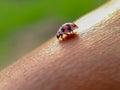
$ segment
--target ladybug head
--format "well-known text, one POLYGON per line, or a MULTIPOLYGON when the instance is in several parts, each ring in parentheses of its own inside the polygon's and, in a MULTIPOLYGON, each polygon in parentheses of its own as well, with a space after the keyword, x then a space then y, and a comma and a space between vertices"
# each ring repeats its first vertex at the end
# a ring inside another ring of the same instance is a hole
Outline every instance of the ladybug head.
POLYGON ((60 32, 58 31, 56 35, 56 36, 58 40, 60 36, 60 32))
POLYGON ((57 39, 59 39, 60 35, 56 35, 57 39))

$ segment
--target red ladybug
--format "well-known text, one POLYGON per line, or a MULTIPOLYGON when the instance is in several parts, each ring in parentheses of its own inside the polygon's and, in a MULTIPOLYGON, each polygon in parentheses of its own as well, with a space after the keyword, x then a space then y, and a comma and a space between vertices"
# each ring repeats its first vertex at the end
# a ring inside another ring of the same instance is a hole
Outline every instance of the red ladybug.
POLYGON ((78 27, 76 24, 72 23, 66 23, 62 25, 57 32, 56 36, 58 40, 60 37, 63 39, 63 34, 68 35, 69 33, 73 33, 73 30, 77 29, 78 27))

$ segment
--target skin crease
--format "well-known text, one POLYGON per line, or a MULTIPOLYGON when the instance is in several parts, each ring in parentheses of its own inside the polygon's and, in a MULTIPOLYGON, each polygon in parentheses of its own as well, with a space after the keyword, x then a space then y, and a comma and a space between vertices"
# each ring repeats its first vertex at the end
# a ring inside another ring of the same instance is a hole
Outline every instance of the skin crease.
POLYGON ((20 59, 16 62, 3 70, 0 73, 0 90, 119 90, 120 88, 120 34, 120 10, 118 9, 113 12, 112 13, 110 17, 102 20, 98 23, 87 30, 87 32, 78 34, 72 34, 71 36, 65 37, 65 40, 61 41, 62 40, 58 41, 55 37, 50 40, 32 52, 20 59))

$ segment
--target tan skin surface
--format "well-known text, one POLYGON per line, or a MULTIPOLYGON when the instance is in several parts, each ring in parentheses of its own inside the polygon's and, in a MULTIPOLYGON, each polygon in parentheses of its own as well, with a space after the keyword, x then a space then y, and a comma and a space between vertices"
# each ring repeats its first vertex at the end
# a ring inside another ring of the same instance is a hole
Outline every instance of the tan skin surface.
POLYGON ((120 12, 119 10, 115 10, 115 12, 108 18, 104 19, 97 24, 89 28, 87 32, 79 35, 73 34, 72 35, 67 37, 64 41, 58 41, 55 37, 51 39, 51 40, 39 47, 34 51, 30 53, 16 62, 12 65, 4 69, 0 74, 0 90, 119 90, 120 88, 120 12))

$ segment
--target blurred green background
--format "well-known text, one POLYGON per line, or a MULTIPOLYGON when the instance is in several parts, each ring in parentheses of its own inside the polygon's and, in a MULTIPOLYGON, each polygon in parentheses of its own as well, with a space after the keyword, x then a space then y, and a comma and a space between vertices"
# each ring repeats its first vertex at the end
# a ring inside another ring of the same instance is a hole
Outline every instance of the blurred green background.
POLYGON ((107 0, 0 0, 0 69, 1 69, 8 65, 22 56, 28 52, 34 49, 47 40, 53 36, 54 36, 57 30, 60 26, 62 24, 66 22, 71 22, 77 19, 81 16, 94 9, 106 2, 107 0))

